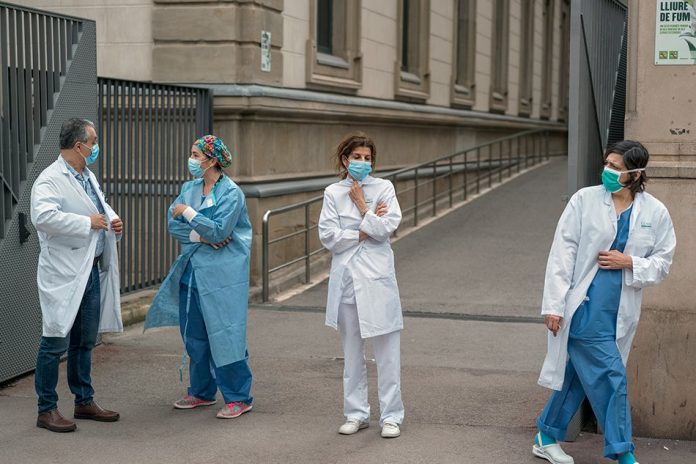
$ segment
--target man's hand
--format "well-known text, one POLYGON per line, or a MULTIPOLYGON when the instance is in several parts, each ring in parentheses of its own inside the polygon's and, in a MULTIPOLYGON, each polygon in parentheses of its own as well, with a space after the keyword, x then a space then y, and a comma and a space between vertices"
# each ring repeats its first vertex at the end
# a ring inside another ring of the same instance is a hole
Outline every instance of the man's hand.
POLYGON ((91 229, 98 230, 108 230, 108 224, 106 219, 104 215, 100 214, 97 214, 90 216, 91 225, 91 229))
POLYGON ((554 337, 558 334, 557 333, 561 328, 563 318, 559 316, 551 315, 545 315, 545 322, 548 329, 553 333, 554 337))
POLYGON ((175 219, 180 216, 183 215, 184 211, 188 208, 188 205, 184 204, 178 204, 173 207, 172 215, 173 219, 175 219))
POLYGON ((384 202, 380 202, 377 206, 375 213, 378 217, 382 217, 388 213, 387 205, 384 202))
POLYGON ((361 242, 367 239, 369 235, 364 232, 360 231, 359 234, 359 242, 361 242))
POLYGON ((622 269, 633 269, 633 261, 631 257, 616 250, 612 250, 610 251, 601 251, 598 256, 598 262, 601 269, 613 270, 622 269))
POLYGON ((120 218, 116 218, 111 221, 111 227, 114 232, 118 235, 121 235, 123 232, 123 223, 121 219, 120 218))
POLYGON ((360 212, 362 216, 368 209, 366 202, 365 203, 364 193, 361 187, 357 182, 353 182, 353 183, 349 192, 349 196, 360 212))

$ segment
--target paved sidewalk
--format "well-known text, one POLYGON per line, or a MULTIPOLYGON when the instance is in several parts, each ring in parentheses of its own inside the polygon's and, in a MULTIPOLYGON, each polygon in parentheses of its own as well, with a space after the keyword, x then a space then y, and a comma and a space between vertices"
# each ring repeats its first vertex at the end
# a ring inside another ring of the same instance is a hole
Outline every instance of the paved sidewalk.
MULTIPOLYGON (((545 261, 553 228, 562 208, 564 162, 554 161, 507 184, 440 220, 400 240, 395 246, 399 281, 407 314, 402 340, 402 376, 406 418, 400 439, 384 440, 378 435, 375 363, 369 362, 370 398, 374 413, 370 427, 353 436, 340 436, 335 431, 342 421, 342 356, 338 333, 323 326, 324 315, 315 308, 324 304, 321 285, 279 307, 255 306, 250 310, 249 347, 254 378, 254 411, 234 420, 217 420, 214 415, 220 405, 188 411, 174 410, 171 405, 184 391, 177 372, 183 348, 176 328, 143 333, 141 324, 129 327, 125 333, 105 338, 105 343, 95 350, 93 375, 97 402, 121 412, 122 420, 113 424, 79 421, 77 433, 61 435, 34 427, 36 402, 31 375, 0 391, 0 463, 216 463, 543 463, 531 455, 533 422, 549 393, 535 384, 545 349, 545 328, 536 321, 545 261), (495 316, 489 321, 474 320, 480 315, 495 316)), ((696 463, 696 443, 668 440, 636 439, 641 463, 690 464, 696 463)), ((585 434, 565 447, 578 464, 609 463, 601 458, 602 436, 585 434)), ((70 416, 72 401, 67 388, 63 363, 59 387, 61 411, 70 416)))

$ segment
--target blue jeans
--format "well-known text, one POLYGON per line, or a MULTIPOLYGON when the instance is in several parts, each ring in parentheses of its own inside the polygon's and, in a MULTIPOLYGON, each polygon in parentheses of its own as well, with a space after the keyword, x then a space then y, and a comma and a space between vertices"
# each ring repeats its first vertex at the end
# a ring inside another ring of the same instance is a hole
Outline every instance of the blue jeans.
POLYGON ((205 322, 200 309, 199 296, 196 286, 189 287, 184 284, 180 284, 180 330, 190 362, 189 366, 190 386, 187 393, 199 399, 214 400, 218 387, 222 395, 225 403, 240 402, 251 404, 253 399, 250 395, 252 380, 252 374, 248 364, 248 351, 245 359, 220 367, 216 367, 212 358, 205 322), (189 289, 191 293, 189 300, 189 289))
POLYGON ((38 352, 35 375, 35 389, 38 396, 38 410, 39 414, 50 411, 57 408, 58 397, 56 390, 58 379, 60 358, 67 350, 67 375, 69 388, 75 396, 75 405, 89 404, 93 399, 94 391, 91 384, 91 365, 92 351, 96 343, 100 318, 100 286, 98 265, 92 268, 78 312, 70 332, 66 337, 42 337, 38 352))

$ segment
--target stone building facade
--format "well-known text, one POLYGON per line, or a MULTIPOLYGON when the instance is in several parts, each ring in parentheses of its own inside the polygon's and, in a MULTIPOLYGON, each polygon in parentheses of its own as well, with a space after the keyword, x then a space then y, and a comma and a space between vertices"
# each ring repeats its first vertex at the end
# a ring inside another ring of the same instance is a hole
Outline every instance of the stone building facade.
POLYGON ((568 74, 569 0, 15 0, 21 4, 96 20, 98 35, 98 73, 103 77, 210 86, 215 90, 214 129, 236 153, 230 173, 245 190, 256 233, 253 283, 258 283, 260 221, 265 210, 318 195, 334 174, 333 152, 343 134, 362 129, 374 138, 379 149, 378 168, 394 168, 428 160, 522 130, 540 128, 562 129, 555 139, 555 150, 565 153, 568 74))

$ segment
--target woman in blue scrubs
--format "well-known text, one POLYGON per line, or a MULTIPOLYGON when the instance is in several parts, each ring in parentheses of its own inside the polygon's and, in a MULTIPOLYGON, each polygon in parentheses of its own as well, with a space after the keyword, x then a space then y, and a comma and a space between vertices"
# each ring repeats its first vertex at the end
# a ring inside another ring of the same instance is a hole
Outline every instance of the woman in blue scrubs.
POLYGON ((190 363, 189 369, 190 385, 186 394, 173 404, 176 409, 189 409, 216 404, 216 393, 219 388, 225 404, 216 417, 223 419, 235 418, 251 410, 253 401, 250 393, 252 378, 246 346, 246 331, 249 279, 249 269, 252 232, 244 196, 240 189, 221 169, 231 165, 232 155, 220 138, 209 134, 199 139, 193 144, 188 162, 189 170, 194 179, 184 184, 180 194, 169 209, 168 229, 171 235, 181 243, 182 250, 157 294, 148 312, 145 329, 178 324, 190 363))
POLYGON ((610 148, 605 155, 605 166, 602 176, 602 185, 579 190, 570 201, 559 222, 548 262, 542 312, 549 330, 549 349, 540 380, 540 384, 554 389, 537 423, 538 431, 532 453, 555 464, 573 464, 573 459, 560 448, 558 441, 564 440, 568 425, 586 396, 605 435, 604 456, 624 464, 635 464, 625 364, 640 312, 640 294, 642 287, 655 284, 665 277, 670 267, 675 245, 673 226, 666 209, 658 200, 644 192, 645 172, 649 154, 639 142, 623 141, 610 148), (562 323, 564 318, 571 320, 569 327, 562 323))

